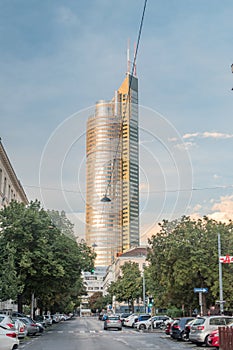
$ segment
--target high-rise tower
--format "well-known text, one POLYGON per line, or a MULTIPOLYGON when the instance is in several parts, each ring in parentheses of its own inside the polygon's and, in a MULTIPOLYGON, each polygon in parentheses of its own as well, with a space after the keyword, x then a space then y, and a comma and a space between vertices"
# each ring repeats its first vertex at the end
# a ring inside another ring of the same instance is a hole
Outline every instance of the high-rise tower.
POLYGON ((86 159, 86 238, 87 244, 95 248, 97 254, 96 263, 97 266, 105 266, 110 265, 117 254, 139 245, 139 170, 138 147, 138 80, 136 76, 132 75, 128 72, 122 84, 111 101, 105 101, 101 100, 96 103, 95 114, 89 118, 87 124, 86 159))

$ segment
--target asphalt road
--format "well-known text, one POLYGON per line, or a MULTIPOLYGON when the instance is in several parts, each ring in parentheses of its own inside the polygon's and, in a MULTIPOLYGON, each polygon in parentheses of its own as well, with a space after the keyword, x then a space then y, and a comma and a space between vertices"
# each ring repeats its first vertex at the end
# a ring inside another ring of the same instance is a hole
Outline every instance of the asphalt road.
POLYGON ((27 339, 20 343, 19 350, 101 350, 193 350, 202 349, 202 348, 190 343, 186 343, 173 340, 162 331, 157 331, 152 333, 139 331, 129 328, 123 328, 123 331, 113 330, 103 331, 103 322, 95 318, 85 317, 87 318, 76 318, 60 323, 49 328, 41 335, 27 339))

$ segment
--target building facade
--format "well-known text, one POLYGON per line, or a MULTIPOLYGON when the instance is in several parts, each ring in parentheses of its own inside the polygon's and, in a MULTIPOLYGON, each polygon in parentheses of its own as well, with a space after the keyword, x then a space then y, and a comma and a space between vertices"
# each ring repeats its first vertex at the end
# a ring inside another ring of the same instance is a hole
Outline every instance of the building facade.
MULTIPOLYGON (((23 188, 19 180, 18 179, 9 159, 0 139, 0 210, 5 206, 9 205, 12 200, 28 204, 28 200, 23 188)), ((6 310, 17 311, 17 305, 12 300, 2 301, 0 299, 0 310, 2 311, 6 310)))
MULTIPOLYGON (((125 263, 137 263, 140 271, 143 276, 145 266, 146 267, 149 266, 149 262, 147 260, 147 247, 142 246, 138 246, 138 247, 130 249, 124 253, 123 253, 117 257, 112 265, 107 268, 106 274, 103 281, 103 294, 105 297, 108 293, 108 289, 112 282, 116 282, 121 275, 122 277, 122 268, 125 263)), ((112 307, 115 312, 129 312, 129 305, 123 302, 119 303, 114 296, 112 302, 112 307)), ((142 312, 144 304, 142 299, 140 299, 135 307, 136 312, 142 312)))
POLYGON ((107 266, 112 264, 116 255, 139 245, 139 170, 138 147, 138 80, 136 76, 132 75, 128 72, 122 84, 111 101, 106 101, 102 100, 97 102, 94 115, 89 117, 87 124, 86 157, 86 241, 88 245, 94 247, 97 254, 96 262, 96 266, 107 266))
POLYGON ((2 144, 1 139, 0 142, 0 209, 7 205, 13 200, 27 204, 28 200, 23 188, 20 182, 17 177, 8 157, 6 152, 2 144))

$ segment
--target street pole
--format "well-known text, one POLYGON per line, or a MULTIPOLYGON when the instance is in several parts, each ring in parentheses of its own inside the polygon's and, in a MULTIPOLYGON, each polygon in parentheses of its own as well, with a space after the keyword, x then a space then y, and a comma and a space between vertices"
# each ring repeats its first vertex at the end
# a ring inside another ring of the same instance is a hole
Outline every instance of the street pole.
POLYGON ((220 262, 221 250, 221 240, 219 232, 218 234, 218 249, 219 265, 219 292, 220 302, 219 300, 220 306, 220 314, 223 315, 224 313, 224 309, 223 292, 222 275, 222 263, 220 262))
POLYGON ((143 304, 145 314, 146 312, 146 305, 145 290, 146 290, 145 287, 145 281, 144 268, 142 272, 143 287, 143 304))
POLYGON ((34 291, 31 295, 31 306, 30 315, 33 320, 34 317, 34 308, 35 300, 34 291))

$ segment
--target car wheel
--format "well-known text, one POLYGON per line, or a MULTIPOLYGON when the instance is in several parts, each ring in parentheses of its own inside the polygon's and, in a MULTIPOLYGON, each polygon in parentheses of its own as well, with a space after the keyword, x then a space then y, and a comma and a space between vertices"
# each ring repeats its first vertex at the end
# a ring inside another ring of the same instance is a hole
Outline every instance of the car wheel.
POLYGON ((206 347, 209 347, 208 336, 210 335, 207 335, 205 339, 205 343, 206 347))
POLYGON ((186 342, 189 341, 189 338, 187 333, 186 332, 182 332, 181 335, 181 339, 186 342))
POLYGON ((143 324, 142 323, 139 327, 140 330, 142 330, 146 329, 146 326, 143 324))

